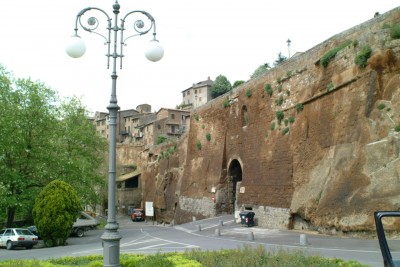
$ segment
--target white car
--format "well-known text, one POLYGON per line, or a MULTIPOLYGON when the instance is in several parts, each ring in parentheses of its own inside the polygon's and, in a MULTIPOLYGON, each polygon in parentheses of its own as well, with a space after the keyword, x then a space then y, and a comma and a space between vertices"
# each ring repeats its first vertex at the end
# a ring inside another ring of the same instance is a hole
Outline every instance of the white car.
POLYGON ((38 236, 35 235, 31 233, 28 229, 22 228, 5 228, 7 229, 2 229, 0 232, 0 247, 5 247, 9 250, 13 249, 15 247, 25 247, 26 249, 30 249, 35 245, 38 243, 38 236))

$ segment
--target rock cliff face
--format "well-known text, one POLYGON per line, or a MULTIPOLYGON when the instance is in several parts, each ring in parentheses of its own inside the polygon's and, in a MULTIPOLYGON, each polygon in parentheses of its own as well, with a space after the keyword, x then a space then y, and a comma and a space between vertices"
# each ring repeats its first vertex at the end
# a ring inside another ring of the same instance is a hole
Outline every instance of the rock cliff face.
POLYGON ((157 219, 165 222, 180 223, 190 221, 192 217, 203 218, 222 213, 237 213, 244 209, 254 209, 259 226, 285 228, 314 228, 348 231, 374 230, 373 212, 377 210, 400 210, 400 39, 392 39, 388 25, 400 24, 400 7, 389 12, 332 37, 332 38, 270 70, 261 77, 247 82, 228 94, 215 99, 206 105, 193 111, 189 133, 176 143, 141 152, 137 159, 142 171, 143 199, 154 201, 157 219), (366 67, 355 65, 355 59, 367 45, 371 48, 372 54, 366 67), (337 53, 325 67, 324 56, 336 49, 337 53))

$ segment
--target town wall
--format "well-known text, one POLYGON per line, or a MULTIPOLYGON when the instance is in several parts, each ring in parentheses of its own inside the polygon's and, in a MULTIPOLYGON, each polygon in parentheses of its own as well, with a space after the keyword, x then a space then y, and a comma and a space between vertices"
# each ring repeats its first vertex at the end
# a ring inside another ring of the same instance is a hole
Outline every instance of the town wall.
POLYGON ((138 161, 142 171, 144 200, 153 200, 158 220, 170 223, 185 223, 195 218, 204 218, 223 213, 235 213, 250 208, 256 213, 257 223, 262 227, 293 229, 309 229, 349 231, 374 230, 373 212, 377 210, 399 210, 400 203, 400 134, 396 129, 400 124, 400 39, 394 40, 385 26, 400 23, 400 7, 391 11, 334 36, 309 50, 288 60, 257 78, 249 81, 192 112, 189 132, 176 142, 142 151, 138 161), (354 64, 356 56, 366 44, 372 48, 372 56, 364 69, 354 64), (328 52, 349 39, 352 43, 339 51, 325 68, 321 63, 321 58, 328 52), (271 97, 265 89, 268 83, 274 91, 271 97), (277 117, 277 112, 283 112, 284 118, 280 122, 277 117))

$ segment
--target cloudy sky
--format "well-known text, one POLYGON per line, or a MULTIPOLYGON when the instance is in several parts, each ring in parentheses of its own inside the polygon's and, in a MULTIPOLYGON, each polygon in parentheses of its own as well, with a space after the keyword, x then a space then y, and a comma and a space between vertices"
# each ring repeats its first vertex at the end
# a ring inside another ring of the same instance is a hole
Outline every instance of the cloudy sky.
MULTIPOLYGON (((144 103, 150 104, 155 111, 162 107, 174 108, 183 101, 181 92, 192 85, 209 77, 213 79, 221 74, 226 76, 231 83, 237 80, 247 80, 256 68, 263 63, 273 63, 280 51, 284 56, 288 56, 287 38, 291 40, 290 53, 304 52, 336 34, 373 18, 375 12, 384 13, 398 6, 394 0, 368 1, 363 2, 338 0, 334 1, 295 0, 277 1, 253 0, 247 1, 229 0, 209 0, 195 1, 173 0, 119 0, 121 7, 120 18, 132 10, 146 10, 156 19, 157 35, 165 50, 164 58, 158 63, 149 62, 144 56, 145 48, 152 36, 149 34, 129 39, 124 49, 123 70, 118 69, 117 92, 118 103, 121 109, 130 109, 144 103)), ((20 78, 28 78, 39 80, 58 92, 61 97, 76 96, 81 98, 90 111, 107 111, 111 90, 111 70, 106 67, 106 47, 102 38, 82 30, 78 32, 85 42, 87 50, 83 58, 71 59, 65 52, 65 47, 73 32, 76 15, 85 7, 99 7, 113 17, 112 6, 116 0, 34 0, 10 0, 0 2, 2 35, 0 46, 0 64, 20 78)), ((105 17, 95 12, 90 12, 100 20, 100 30, 106 29, 105 17)), ((123 35, 128 35, 128 29, 123 35)))

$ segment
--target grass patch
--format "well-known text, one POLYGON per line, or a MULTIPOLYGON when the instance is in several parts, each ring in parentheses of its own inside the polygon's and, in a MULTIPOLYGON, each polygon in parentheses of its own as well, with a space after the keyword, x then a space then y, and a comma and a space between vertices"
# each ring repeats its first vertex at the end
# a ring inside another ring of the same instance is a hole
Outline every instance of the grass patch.
MULTIPOLYGON (((282 249, 275 251, 267 251, 265 247, 261 245, 257 247, 247 246, 231 250, 212 251, 192 250, 181 253, 159 253, 152 255, 130 254, 121 254, 120 259, 120 263, 122 267, 134 267, 132 266, 143 267, 215 267, 251 266, 254 267, 286 267, 290 266, 303 267, 309 266, 318 267, 329 267, 333 266, 352 267, 368 267, 355 261, 344 261, 340 259, 329 259, 318 256, 307 256, 301 251, 286 251, 282 249)), ((9 260, 0 262, 2 267, 12 267, 16 266, 23 267, 70 267, 75 266, 98 267, 103 266, 103 256, 99 255, 91 255, 93 256, 71 257, 65 257, 57 259, 41 260, 9 260)))

